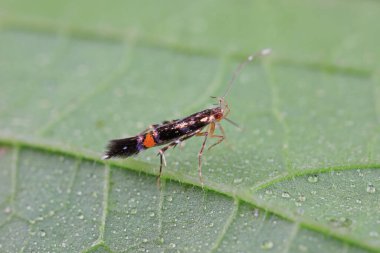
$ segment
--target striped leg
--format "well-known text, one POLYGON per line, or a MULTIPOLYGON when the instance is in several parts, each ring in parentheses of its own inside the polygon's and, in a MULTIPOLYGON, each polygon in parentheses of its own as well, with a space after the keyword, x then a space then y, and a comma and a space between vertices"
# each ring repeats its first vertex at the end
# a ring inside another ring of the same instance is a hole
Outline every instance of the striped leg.
POLYGON ((217 125, 220 127, 222 134, 223 135, 216 135, 214 134, 215 128, 215 122, 211 122, 207 131, 198 133, 197 132, 196 136, 204 136, 204 140, 202 144, 201 148, 198 154, 198 174, 202 185, 202 187, 204 183, 202 175, 202 157, 203 153, 206 143, 208 137, 213 138, 219 138, 219 140, 208 148, 208 150, 220 143, 225 139, 225 135, 224 130, 221 125, 217 125))
POLYGON ((198 136, 204 136, 204 140, 202 144, 201 148, 198 154, 198 172, 199 178, 201 182, 203 188, 204 180, 203 182, 202 171, 202 157, 205 145, 209 134, 214 127, 215 129, 215 124, 212 122, 208 128, 208 130, 204 132, 200 132, 195 135, 198 136))
POLYGON ((160 165, 159 174, 157 178, 157 185, 160 186, 160 178, 162 174, 163 164, 166 168, 166 164, 167 165, 164 153, 170 148, 174 148, 179 144, 189 138, 194 136, 196 134, 191 134, 186 136, 185 136, 175 141, 170 143, 166 146, 162 148, 159 150, 157 155, 160 155, 160 165))
POLYGON ((204 133, 200 133, 196 135, 201 136, 203 135, 205 137, 200 150, 198 154, 198 172, 199 178, 201 182, 203 188, 204 180, 203 182, 202 171, 202 158, 203 152, 207 139, 209 132, 202 132, 204 133))

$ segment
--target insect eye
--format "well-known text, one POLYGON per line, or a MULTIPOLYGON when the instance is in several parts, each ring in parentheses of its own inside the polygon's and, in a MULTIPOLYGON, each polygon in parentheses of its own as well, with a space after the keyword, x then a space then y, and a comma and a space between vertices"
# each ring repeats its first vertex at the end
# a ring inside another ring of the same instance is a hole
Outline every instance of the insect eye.
POLYGON ((222 119, 223 117, 223 113, 219 113, 215 115, 216 120, 218 120, 218 121, 222 119))

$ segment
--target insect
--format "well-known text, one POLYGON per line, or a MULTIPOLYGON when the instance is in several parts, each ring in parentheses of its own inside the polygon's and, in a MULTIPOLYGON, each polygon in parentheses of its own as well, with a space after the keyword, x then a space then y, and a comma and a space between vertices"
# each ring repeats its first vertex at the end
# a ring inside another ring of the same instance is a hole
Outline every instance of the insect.
POLYGON ((160 158, 160 167, 157 181, 159 185, 163 167, 167 165, 164 153, 169 149, 177 146, 177 145, 194 136, 199 136, 203 137, 202 145, 198 154, 198 176, 203 186, 202 167, 202 157, 206 143, 209 138, 215 138, 217 141, 207 148, 210 149, 221 143, 225 138, 225 132, 219 121, 224 119, 234 125, 238 125, 226 117, 231 111, 225 99, 229 92, 236 78, 244 66, 259 56, 264 56, 270 54, 271 49, 264 49, 249 56, 247 60, 241 63, 234 72, 225 92, 222 97, 212 97, 218 99, 218 105, 213 108, 203 110, 181 119, 166 121, 160 124, 154 124, 137 135, 132 137, 120 139, 110 140, 103 158, 104 159, 109 159, 113 157, 128 157, 136 155, 142 151, 157 146, 166 145, 157 151, 160 158), (217 126, 220 129, 221 135, 214 134, 217 126))

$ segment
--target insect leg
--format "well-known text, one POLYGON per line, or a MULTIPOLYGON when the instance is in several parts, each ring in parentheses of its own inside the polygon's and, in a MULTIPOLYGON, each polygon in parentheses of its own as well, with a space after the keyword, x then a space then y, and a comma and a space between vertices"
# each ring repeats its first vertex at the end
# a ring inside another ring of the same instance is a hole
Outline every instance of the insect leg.
POLYGON ((195 135, 194 133, 187 135, 171 143, 164 147, 159 150, 157 155, 160 155, 160 165, 159 174, 157 178, 157 183, 159 187, 160 183, 160 178, 162 174, 162 169, 164 164, 165 168, 167 164, 166 161, 164 153, 170 148, 174 148, 179 144, 185 140, 195 135))
POLYGON ((157 185, 160 186, 160 178, 162 174, 163 163, 165 167, 166 165, 166 161, 164 153, 172 144, 173 146, 177 145, 172 143, 159 150, 157 155, 160 155, 160 163, 159 174, 157 178, 157 185))
POLYGON ((166 160, 164 154, 164 153, 168 148, 169 145, 159 150, 157 155, 160 155, 160 162, 159 175, 157 177, 157 185, 160 189, 160 178, 162 174, 162 171, 163 163, 166 167, 166 160))
POLYGON ((216 123, 218 126, 222 134, 223 135, 214 135, 215 128, 215 124, 213 121, 210 125, 210 138, 219 138, 219 140, 210 146, 208 147, 208 151, 209 150, 222 142, 225 138, 225 133, 223 127, 218 123, 216 123))
POLYGON ((202 170, 202 158, 203 152, 207 139, 209 132, 209 130, 205 132, 202 132, 195 134, 198 136, 203 136, 205 137, 200 150, 198 154, 198 172, 199 178, 201 182, 201 183, 203 187, 204 181, 203 183, 202 170))
POLYGON ((220 123, 218 122, 216 123, 220 130, 223 136, 226 137, 224 129, 220 123))

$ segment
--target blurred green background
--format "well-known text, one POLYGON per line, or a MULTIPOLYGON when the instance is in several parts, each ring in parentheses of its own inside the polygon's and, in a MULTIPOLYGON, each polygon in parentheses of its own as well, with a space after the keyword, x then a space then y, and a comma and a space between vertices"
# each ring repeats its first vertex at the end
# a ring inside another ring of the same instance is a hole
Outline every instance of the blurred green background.
POLYGON ((37 1, 0 0, 0 211, 0 252, 341 252, 380 252, 379 189, 380 183, 379 126, 380 34, 377 25, 380 15, 380 4, 376 1, 75 1, 37 1), (204 155, 204 188, 200 187, 197 171, 197 155, 202 141, 198 138, 189 139, 184 148, 169 151, 161 188, 157 189, 155 181, 159 162, 155 150, 150 150, 133 159, 105 162, 99 160, 109 139, 132 136, 154 123, 182 117, 211 106, 214 102, 209 96, 222 95, 236 66, 250 54, 262 48, 272 48, 273 54, 246 67, 240 75, 228 98, 232 112, 230 117, 244 128, 242 132, 225 123, 227 141, 204 155))

